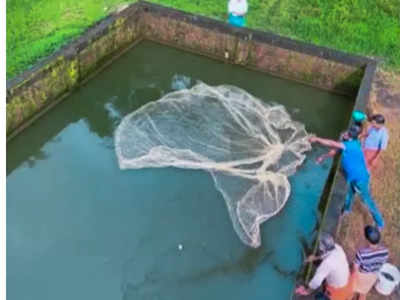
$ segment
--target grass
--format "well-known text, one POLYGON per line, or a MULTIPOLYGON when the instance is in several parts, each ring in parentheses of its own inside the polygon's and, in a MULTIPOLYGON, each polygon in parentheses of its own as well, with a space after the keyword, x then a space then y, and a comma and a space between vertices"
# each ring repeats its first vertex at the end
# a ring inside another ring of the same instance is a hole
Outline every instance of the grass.
MULTIPOLYGON (((247 22, 249 27, 275 32, 282 35, 324 46, 330 47, 348 52, 381 58, 385 68, 400 72, 400 0, 249 0, 250 9, 247 22)), ((34 64, 40 59, 50 54, 75 37, 80 35, 88 27, 105 16, 121 4, 134 2, 136 0, 65 0, 61 1, 49 0, 7 0, 7 78, 14 77, 34 64)), ((226 0, 151 0, 153 2, 222 20, 226 20, 226 0)))
POLYGON ((72 39, 83 33, 90 25, 103 18, 119 4, 124 3, 120 0, 64 0, 60 1, 54 0, 7 0, 7 46, 6 50, 7 54, 7 79, 16 75, 35 64, 38 60, 49 55, 72 39))

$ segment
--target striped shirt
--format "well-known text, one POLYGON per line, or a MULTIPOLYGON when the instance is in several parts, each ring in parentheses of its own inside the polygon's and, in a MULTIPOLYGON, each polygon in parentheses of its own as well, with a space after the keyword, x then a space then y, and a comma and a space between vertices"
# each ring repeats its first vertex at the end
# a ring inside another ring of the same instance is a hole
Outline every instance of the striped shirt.
POLYGON ((374 273, 378 272, 381 267, 388 259, 389 253, 387 248, 383 247, 372 249, 374 248, 364 248, 359 250, 356 254, 355 262, 359 267, 359 271, 362 273, 374 273))

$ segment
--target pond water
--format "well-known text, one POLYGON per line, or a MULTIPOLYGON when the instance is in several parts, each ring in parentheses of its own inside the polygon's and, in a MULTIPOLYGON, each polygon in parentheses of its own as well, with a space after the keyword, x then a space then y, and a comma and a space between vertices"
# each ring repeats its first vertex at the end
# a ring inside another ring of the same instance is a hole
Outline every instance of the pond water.
POLYGON ((113 133, 122 117, 148 102, 156 100, 176 86, 178 77, 191 84, 199 80, 211 85, 226 84, 235 85, 266 101, 273 101, 285 105, 293 118, 306 124, 307 131, 333 138, 346 126, 353 103, 351 99, 307 86, 212 60, 149 42, 142 42, 123 56, 10 142, 7 146, 7 296, 8 300, 39 299, 97 299, 290 299, 296 276, 302 264, 303 246, 312 240, 318 221, 318 201, 330 168, 330 161, 319 167, 313 162, 322 149, 314 149, 298 172, 290 178, 292 193, 284 209, 262 226, 262 247, 251 250, 241 242, 233 229, 223 197, 218 192, 210 175, 206 172, 170 168, 120 171, 114 150, 113 133))

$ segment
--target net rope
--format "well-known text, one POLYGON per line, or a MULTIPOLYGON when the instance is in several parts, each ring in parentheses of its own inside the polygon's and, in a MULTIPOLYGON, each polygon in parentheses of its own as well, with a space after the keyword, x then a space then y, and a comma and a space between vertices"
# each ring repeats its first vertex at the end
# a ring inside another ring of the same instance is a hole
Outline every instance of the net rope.
POLYGON ((311 149, 306 131, 303 124, 293 121, 283 106, 268 104, 256 98, 238 87, 226 85, 214 86, 199 83, 189 89, 183 89, 167 94, 157 101, 148 103, 125 117, 117 128, 115 135, 115 147, 120 169, 131 169, 173 167, 189 169, 199 169, 207 171, 212 175, 216 187, 224 197, 235 230, 242 241, 253 248, 261 245, 260 225, 280 211, 288 200, 291 188, 288 178, 305 159, 305 152, 311 149))

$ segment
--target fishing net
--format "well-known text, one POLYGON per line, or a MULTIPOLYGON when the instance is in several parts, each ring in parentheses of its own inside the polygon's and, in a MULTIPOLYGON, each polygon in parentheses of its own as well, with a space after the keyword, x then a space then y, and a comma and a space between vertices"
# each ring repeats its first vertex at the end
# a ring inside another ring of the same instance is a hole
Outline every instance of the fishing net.
POLYGON ((304 152, 311 149, 304 126, 292 120, 283 106, 266 104, 240 88, 224 85, 213 87, 200 82, 190 89, 183 89, 168 94, 157 101, 149 103, 125 117, 116 130, 115 145, 120 169, 134 169, 156 167, 173 167, 191 169, 199 169, 207 171, 212 175, 216 187, 224 197, 235 230, 243 242, 252 247, 258 247, 261 242, 259 225, 279 212, 285 204, 290 194, 290 185, 287 177, 293 174, 305 158, 304 152))

